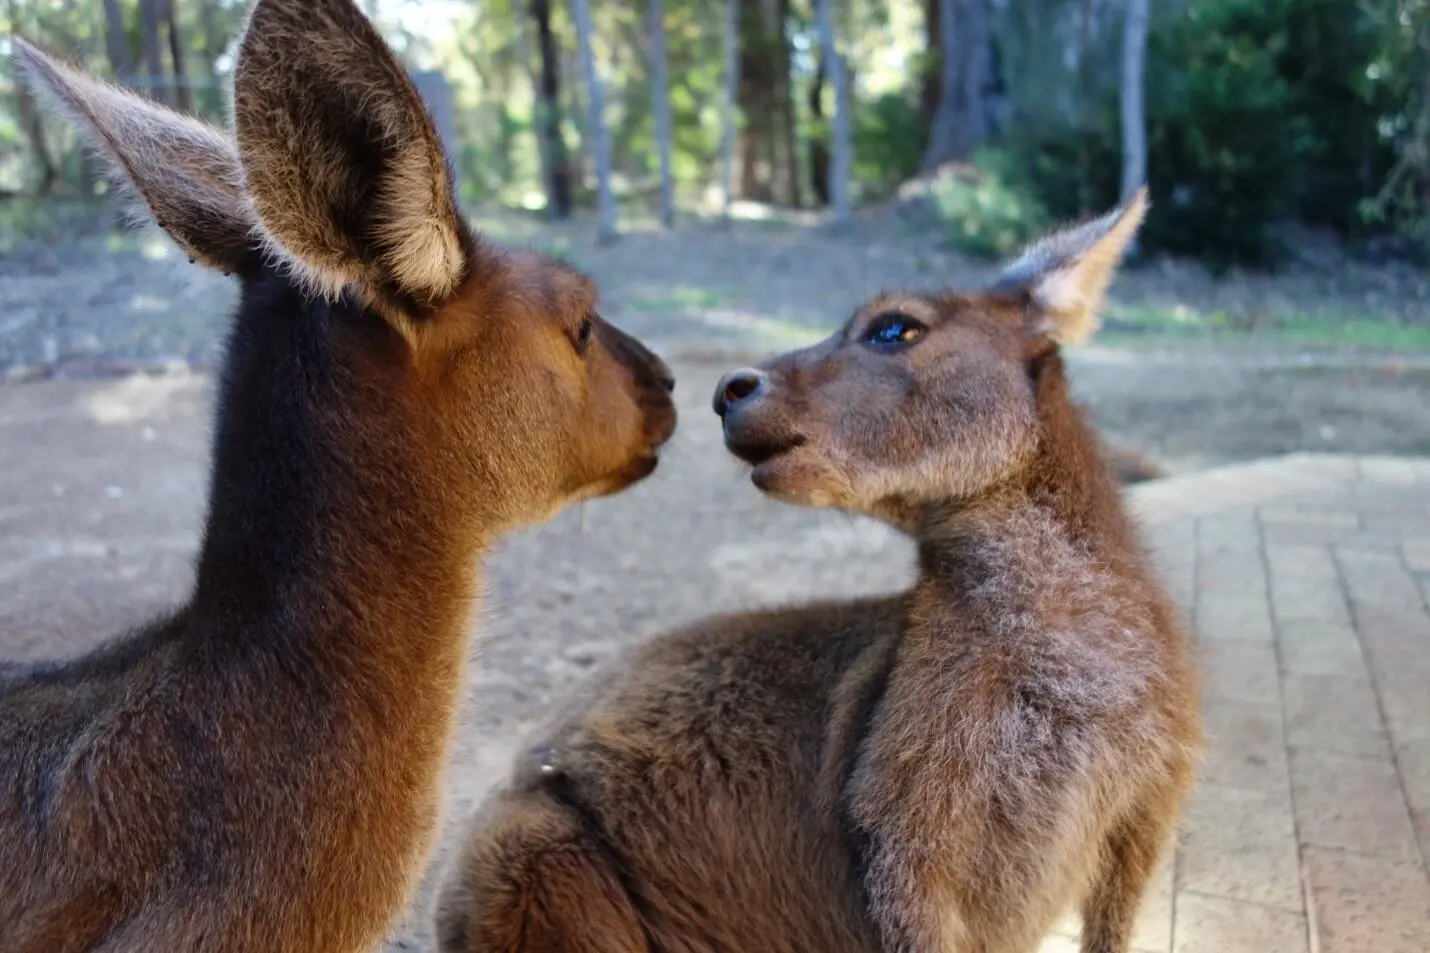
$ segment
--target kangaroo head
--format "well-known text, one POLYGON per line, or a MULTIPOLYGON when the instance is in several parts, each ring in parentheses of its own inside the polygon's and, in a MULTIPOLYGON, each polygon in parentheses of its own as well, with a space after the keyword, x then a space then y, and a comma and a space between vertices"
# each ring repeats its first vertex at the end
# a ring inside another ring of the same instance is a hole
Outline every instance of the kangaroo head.
POLYGON ((515 523, 542 517, 571 499, 615 492, 650 473, 675 424, 670 371, 656 356, 600 318, 593 283, 561 263, 533 254, 513 254, 488 246, 473 232, 459 211, 449 165, 429 115, 403 68, 352 0, 257 0, 251 10, 235 68, 232 136, 83 75, 15 39, 21 75, 80 126, 110 163, 112 175, 198 263, 238 275, 248 286, 279 283, 304 301, 292 320, 323 323, 344 359, 342 371, 379 404, 403 405, 434 425, 389 437, 398 450, 438 460, 445 478, 494 498, 498 518, 515 523))
POLYGON ((772 496, 811 507, 834 507, 892 519, 925 503, 967 499, 999 483, 1028 465, 1040 444, 1036 372, 1062 342, 1082 341, 1095 330, 1105 291, 1148 206, 1142 190, 1127 205, 1099 219, 1044 237, 1011 263, 992 287, 980 293, 884 294, 860 307, 842 329, 823 342, 726 375, 713 397, 729 450, 752 465, 754 485, 772 496))

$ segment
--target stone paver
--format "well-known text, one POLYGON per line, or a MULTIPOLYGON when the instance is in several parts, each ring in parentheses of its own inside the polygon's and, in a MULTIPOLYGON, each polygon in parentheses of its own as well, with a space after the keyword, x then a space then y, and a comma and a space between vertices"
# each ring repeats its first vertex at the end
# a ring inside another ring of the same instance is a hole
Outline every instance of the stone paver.
MULTIPOLYGON (((1178 838, 1140 917, 1133 947, 1142 953, 1424 953, 1430 949, 1430 682, 1430 460, 1298 455, 1157 481, 1128 491, 1170 587, 1194 625, 1205 670, 1209 751, 1178 838)), ((460 828, 469 806, 502 777, 522 736, 599 664, 636 639, 709 612, 897 588, 910 578, 913 554, 905 539, 878 525, 778 506, 760 498, 724 456, 705 398, 720 367, 681 366, 684 424, 660 474, 637 492, 599 502, 506 541, 487 567, 490 596, 449 781, 451 832, 460 828)), ((201 377, 80 383, 58 382, 0 389, 0 446, 26 448, 0 468, 0 659, 70 654, 180 598, 187 584, 202 502, 209 387, 201 377)), ((428 885, 389 949, 426 950, 428 885)), ((1076 949, 1074 916, 1044 946, 1045 953, 1076 949)))
POLYGON ((1430 893, 1426 892, 1424 867, 1413 861, 1396 861, 1349 852, 1310 847, 1305 850, 1306 882, 1315 904, 1315 927, 1320 950, 1350 953, 1423 953, 1430 948, 1430 893))

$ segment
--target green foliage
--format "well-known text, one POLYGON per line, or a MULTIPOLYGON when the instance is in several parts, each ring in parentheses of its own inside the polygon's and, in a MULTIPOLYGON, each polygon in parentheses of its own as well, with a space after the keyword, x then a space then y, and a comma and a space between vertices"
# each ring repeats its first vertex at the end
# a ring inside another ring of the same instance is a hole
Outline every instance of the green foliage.
POLYGON ((1288 49, 1287 18, 1299 0, 1217 0, 1193 4, 1186 14, 1154 33, 1149 43, 1148 102, 1149 166, 1155 171, 1152 183, 1153 202, 1161 213, 1150 219, 1142 237, 1148 246, 1207 258, 1214 265, 1271 263, 1279 253, 1271 227, 1293 210, 1304 186, 1303 163, 1315 150, 1314 130, 1294 86, 1281 70, 1288 49))
POLYGON ((933 196, 941 218, 946 224, 950 244, 959 251, 979 257, 993 258, 1010 255, 1043 232, 1050 222, 1047 211, 1030 190, 1022 185, 1013 163, 1005 153, 982 149, 975 157, 971 167, 944 167, 933 186, 933 196))
POLYGON ((1361 198, 1374 192, 1393 164, 1394 152, 1378 127, 1382 117, 1395 113, 1405 101, 1405 94, 1384 81, 1384 68, 1376 66, 1383 37, 1370 9, 1386 5, 1355 0, 1300 0, 1288 5, 1285 17, 1286 42, 1278 63, 1279 72, 1292 87, 1293 109, 1304 118, 1308 133, 1301 161, 1300 187, 1295 198, 1295 213, 1306 221, 1329 225, 1351 236, 1364 232, 1365 220, 1357 211, 1361 198))
MULTIPOLYGON (((1272 264, 1279 256, 1275 225, 1289 218, 1329 225, 1354 238, 1368 230, 1367 201, 1386 182, 1396 155, 1384 130, 1404 126, 1409 92, 1389 82, 1388 44, 1362 0, 1194 0, 1155 19, 1149 41, 1146 75, 1148 162, 1154 209, 1142 236, 1144 248, 1201 257, 1214 267, 1272 264)), ((1070 108, 1058 122, 1042 102, 1031 113, 1038 118, 1012 129, 1007 139, 1032 190, 1057 218, 1103 209, 1117 201, 1121 162, 1121 137, 1115 84, 1096 84, 1092 101, 1070 108)))
MULTIPOLYGON (((1145 76, 1150 180, 1155 205, 1142 246, 1228 265, 1274 262, 1278 223, 1290 219, 1332 227, 1353 240, 1401 249, 1412 243, 1430 253, 1430 0, 1169 0, 1154 5, 1145 76)), ((1117 200, 1122 157, 1118 96, 1123 4, 1082 0, 1013 0, 993 4, 1000 92, 1009 107, 975 178, 939 182, 940 199, 961 248, 994 255, 1040 223, 1105 209, 1117 200)), ((413 68, 440 68, 453 86, 458 165, 465 200, 534 205, 542 201, 534 77, 538 50, 529 5, 521 0, 462 0, 419 25, 413 7, 383 1, 378 24, 413 68)), ((927 41, 924 0, 843 0, 835 5, 836 32, 852 77, 854 193, 867 200, 888 195, 917 170, 927 132, 919 100, 923 80, 938 66, 927 41)), ((745 141, 765 142, 749 167, 758 180, 778 184, 796 164, 807 184, 817 144, 827 150, 832 95, 825 91, 823 121, 808 106, 817 59, 808 0, 741 2, 746 57, 740 121, 745 141), (790 163, 774 95, 752 94, 754 76, 776 83, 786 68, 794 104, 795 159, 790 163)), ((664 0, 675 176, 681 198, 704 195, 721 171, 724 0, 664 0)), ((656 180, 658 154, 651 116, 646 3, 596 4, 595 47, 605 85, 617 189, 628 201, 649 199, 656 180)), ((241 23, 247 0, 176 0, 194 111, 213 122, 223 122, 233 36, 241 23)), ((110 72, 104 4, 13 0, 0 5, 0 55, 7 28, 103 75, 110 72)), ((562 115, 580 203, 589 201, 590 165, 581 146, 584 90, 572 62, 575 34, 565 4, 553 3, 553 26, 561 55, 562 115)), ((0 190, 31 191, 44 178, 32 130, 20 123, 4 64, 0 67, 0 190)), ((58 195, 91 195, 92 170, 81 165, 75 134, 66 124, 46 120, 44 143, 58 173, 58 195)), ((131 57, 140 71, 140 0, 119 0, 131 57)))
POLYGON ((1105 210, 1117 203, 1120 182, 1121 146, 1114 113, 1104 109, 1099 127, 1085 135, 1068 126, 1013 131, 1008 138, 1007 161, 1017 166, 1017 177, 1054 220, 1063 221, 1078 218, 1091 212, 1105 210))
POLYGON ((1408 0, 1395 6, 1371 3, 1364 8, 1380 39, 1375 60, 1367 70, 1368 78, 1384 89, 1383 101, 1399 105, 1380 118, 1378 127, 1396 161, 1372 194, 1361 200, 1357 208, 1365 222, 1392 229, 1409 243, 1414 254, 1430 261, 1430 0, 1408 0))
POLYGON ((854 156, 853 175, 860 194, 866 197, 888 195, 918 170, 923 134, 923 124, 916 104, 909 95, 901 93, 887 93, 868 103, 860 104, 854 112, 852 138, 854 156))

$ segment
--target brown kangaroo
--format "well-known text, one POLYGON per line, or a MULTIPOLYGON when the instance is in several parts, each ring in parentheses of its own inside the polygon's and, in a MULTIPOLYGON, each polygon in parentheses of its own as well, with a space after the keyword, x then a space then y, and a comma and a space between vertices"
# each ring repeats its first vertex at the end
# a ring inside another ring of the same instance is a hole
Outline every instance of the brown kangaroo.
POLYGON ((355 953, 373 948, 410 896, 430 849, 478 590, 477 562, 498 533, 545 518, 569 500, 616 492, 649 474, 675 425, 669 370, 656 356, 597 317, 592 283, 553 261, 489 248, 463 222, 434 127, 397 61, 350 0, 259 0, 252 9, 235 71, 235 139, 75 72, 16 41, 22 74, 88 131, 174 239, 203 264, 235 274, 242 285, 220 388, 208 510, 191 601, 173 614, 83 657, 6 675, 0 686, 0 949, 8 953, 355 953))
POLYGON ((1125 952, 1136 910, 1188 790, 1201 742, 1191 645, 1145 556, 1090 427, 1070 400, 1058 342, 1085 337, 1147 202, 1142 193, 1124 209, 1037 243, 984 294, 881 295, 823 343, 726 376, 714 397, 729 449, 752 465, 755 486, 791 503, 873 514, 917 539, 920 571, 914 588, 899 596, 713 618, 650 643, 626 658, 577 710, 524 756, 511 782, 487 803, 440 889, 436 928, 446 953, 513 951, 963 951, 1023 953, 1034 949, 1064 911, 1080 904, 1086 953, 1125 952))

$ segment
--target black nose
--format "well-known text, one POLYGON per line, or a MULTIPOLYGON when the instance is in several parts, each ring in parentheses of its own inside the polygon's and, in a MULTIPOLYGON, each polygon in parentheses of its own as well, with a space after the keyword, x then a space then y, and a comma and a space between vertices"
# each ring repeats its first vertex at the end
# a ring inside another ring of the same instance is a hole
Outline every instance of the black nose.
POLYGON ((713 404, 715 412, 722 417, 732 408, 738 404, 756 397, 765 389, 766 379, 762 372, 747 368, 728 373, 718 384, 713 404))

